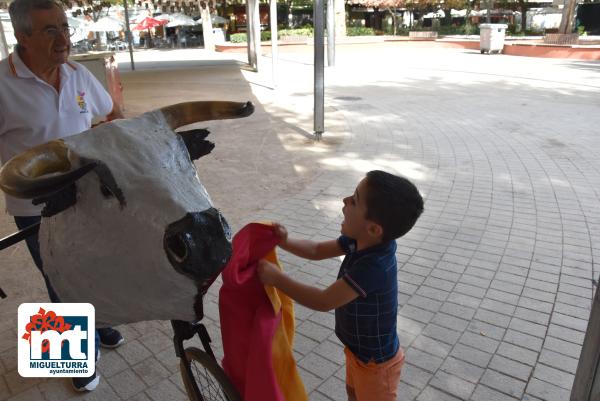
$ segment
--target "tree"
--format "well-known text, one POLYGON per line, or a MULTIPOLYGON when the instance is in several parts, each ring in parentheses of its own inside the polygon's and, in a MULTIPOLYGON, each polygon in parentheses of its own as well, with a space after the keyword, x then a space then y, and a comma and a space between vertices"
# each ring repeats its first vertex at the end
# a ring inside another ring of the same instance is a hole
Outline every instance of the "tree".
POLYGON ((103 15, 107 17, 110 7, 111 7, 120 3, 122 1, 116 0, 78 0, 74 1, 66 0, 59 0, 66 8, 70 9, 76 6, 80 9, 72 14, 74 17, 81 15, 89 16, 92 20, 94 22, 98 21, 103 15))
POLYGON ((470 10, 470 0, 359 0, 362 5, 376 9, 386 9, 392 15, 393 25, 393 34, 396 35, 398 26, 397 17, 397 8, 405 8, 411 11, 420 10, 428 10, 433 11, 442 8, 449 19, 450 17, 450 11, 452 8, 461 9, 467 7, 468 11, 466 16, 467 20, 470 10))
POLYGON ((402 8, 406 5, 405 0, 357 0, 356 3, 360 4, 367 7, 371 7, 378 11, 381 9, 385 9, 392 15, 393 25, 393 34, 396 35, 398 23, 397 22, 397 8, 402 8))
POLYGON ((564 5, 561 21, 559 29, 559 32, 563 34, 568 34, 573 32, 573 28, 574 22, 576 15, 577 0, 565 0, 564 5))
POLYGON ((204 49, 210 51, 214 51, 215 49, 213 34, 212 25, 211 14, 212 4, 213 6, 212 0, 209 4, 201 0, 198 4, 200 11, 203 32, 204 44, 204 49))

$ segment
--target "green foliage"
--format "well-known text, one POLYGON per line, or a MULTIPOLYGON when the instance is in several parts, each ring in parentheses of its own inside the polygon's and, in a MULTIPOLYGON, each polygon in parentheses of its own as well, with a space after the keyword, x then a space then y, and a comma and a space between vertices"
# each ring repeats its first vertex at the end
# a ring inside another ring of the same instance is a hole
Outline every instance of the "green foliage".
POLYGON ((400 28, 399 26, 396 32, 398 36, 408 36, 409 34, 410 28, 406 26, 401 26, 400 28))
POLYGON ((544 34, 544 30, 536 30, 528 29, 524 31, 524 36, 539 36, 544 34))
POLYGON ((437 29, 438 35, 475 35, 479 34, 479 27, 469 24, 457 26, 451 25, 442 25, 437 29))
POLYGON ((287 29, 279 30, 278 33, 278 38, 281 39, 286 37, 303 36, 310 37, 314 36, 314 31, 312 26, 304 26, 304 27, 296 29, 287 29))
POLYGON ((578 26, 577 27, 577 31, 580 36, 585 36, 586 34, 586 30, 585 26, 581 25, 580 25, 578 26))
POLYGON ((467 22, 463 27, 463 28, 465 35, 472 35, 479 34, 479 30, 478 26, 472 25, 471 23, 467 22))
POLYGON ((246 43, 246 33, 236 33, 230 35, 230 42, 233 43, 246 43))
POLYGON ((68 0, 57 0, 62 3, 65 10, 69 10, 75 5, 82 8, 74 12, 68 13, 75 17, 82 15, 90 16, 95 22, 99 19, 103 13, 107 16, 108 15, 108 11, 112 6, 121 4, 121 0, 79 0, 75 2, 68 0))
POLYGON ((520 24, 508 24, 507 33, 508 34, 510 34, 514 36, 518 36, 523 33, 521 33, 521 28, 520 24))
POLYGON ((376 33, 374 29, 373 28, 359 27, 347 27, 347 28, 346 32, 347 36, 374 36, 376 33))
MULTIPOLYGON (((278 30, 278 39, 283 39, 287 37, 313 37, 313 28, 304 27, 299 29, 290 29, 278 30)), ((238 33, 230 35, 230 43, 246 43, 247 39, 246 33, 238 33)), ((261 41, 271 41, 271 31, 261 31, 261 41)))

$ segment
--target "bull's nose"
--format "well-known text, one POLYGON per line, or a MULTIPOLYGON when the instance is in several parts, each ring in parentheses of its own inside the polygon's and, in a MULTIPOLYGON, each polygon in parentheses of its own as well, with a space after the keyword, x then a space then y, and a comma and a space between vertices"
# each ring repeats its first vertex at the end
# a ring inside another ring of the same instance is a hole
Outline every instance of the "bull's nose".
POLYGON ((181 219, 168 225, 164 237, 164 248, 168 259, 176 271, 187 276, 200 283, 209 282, 221 272, 231 255, 231 234, 229 226, 221 214, 214 207, 201 212, 188 213, 181 219))

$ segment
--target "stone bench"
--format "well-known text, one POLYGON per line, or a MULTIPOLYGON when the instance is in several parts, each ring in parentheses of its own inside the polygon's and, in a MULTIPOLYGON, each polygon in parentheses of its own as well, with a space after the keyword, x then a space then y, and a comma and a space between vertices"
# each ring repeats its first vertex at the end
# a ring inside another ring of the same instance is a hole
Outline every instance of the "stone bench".
POLYGON ((577 33, 567 34, 553 33, 545 34, 544 41, 545 44, 566 45, 574 45, 578 44, 578 40, 579 36, 577 33))
POLYGON ((409 40, 434 40, 438 38, 438 33, 435 31, 409 31, 409 40))

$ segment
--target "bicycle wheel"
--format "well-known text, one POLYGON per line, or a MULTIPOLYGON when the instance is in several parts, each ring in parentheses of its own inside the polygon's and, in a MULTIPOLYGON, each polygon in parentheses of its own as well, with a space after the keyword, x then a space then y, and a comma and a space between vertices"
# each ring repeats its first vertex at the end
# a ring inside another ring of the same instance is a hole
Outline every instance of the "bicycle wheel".
POLYGON ((180 361, 180 368, 183 380, 188 396, 191 401, 242 401, 237 391, 225 374, 225 373, 216 361, 205 352, 195 347, 190 347, 185 349, 185 354, 190 364, 190 371, 187 370, 183 360, 180 361), (200 393, 199 395, 195 389, 193 383, 195 382, 200 393))

